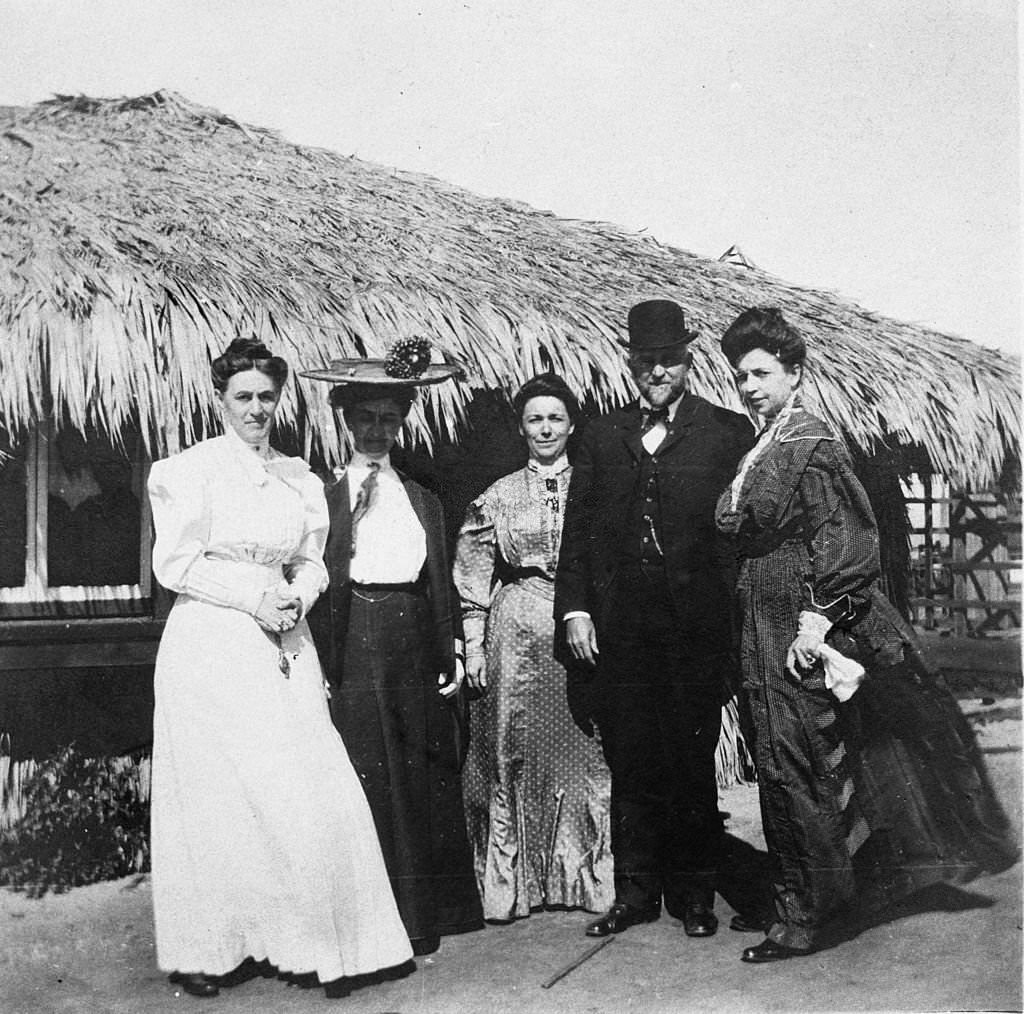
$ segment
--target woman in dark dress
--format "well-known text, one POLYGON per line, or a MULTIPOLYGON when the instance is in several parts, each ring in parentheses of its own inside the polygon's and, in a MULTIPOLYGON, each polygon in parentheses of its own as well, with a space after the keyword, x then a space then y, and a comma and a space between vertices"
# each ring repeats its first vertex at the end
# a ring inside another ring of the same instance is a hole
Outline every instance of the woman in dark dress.
POLYGON ((415 384, 444 381, 454 370, 436 365, 413 377, 399 356, 397 361, 350 360, 332 363, 330 370, 309 372, 304 375, 336 383, 330 402, 341 412, 356 449, 348 465, 326 489, 331 526, 325 554, 330 584, 309 622, 332 690, 331 712, 368 799, 398 907, 416 955, 436 951, 441 936, 481 928, 482 919, 462 805, 457 712, 464 667, 460 610, 450 571, 442 509, 436 496, 390 466, 390 455, 415 395, 415 384))
POLYGON ((719 529, 737 536, 740 558, 737 598, 744 699, 752 720, 764 833, 773 865, 774 915, 763 943, 744 950, 742 961, 762 963, 808 954, 893 901, 938 880, 958 880, 1011 865, 1017 854, 1005 819, 991 792, 974 739, 953 697, 923 661, 913 631, 879 589, 878 531, 865 492, 853 473, 848 450, 825 423, 802 408, 800 393, 807 351, 802 337, 776 309, 755 308, 743 312, 724 334, 721 346, 733 369, 741 396, 764 424, 758 440, 718 504, 719 529))

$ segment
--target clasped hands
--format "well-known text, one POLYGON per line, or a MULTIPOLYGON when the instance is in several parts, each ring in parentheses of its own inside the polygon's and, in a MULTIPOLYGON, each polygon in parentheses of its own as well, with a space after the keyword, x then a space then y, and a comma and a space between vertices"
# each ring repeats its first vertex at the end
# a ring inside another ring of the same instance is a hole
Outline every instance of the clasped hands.
POLYGON ((271 633, 280 634, 291 630, 301 617, 302 607, 301 600, 285 581, 277 586, 265 590, 254 616, 258 624, 271 633))
MULTIPOLYGON (((269 588, 264 592, 259 605, 254 615, 260 626, 271 633, 280 634, 291 630, 301 617, 302 604, 300 599, 285 581, 276 587, 269 588)), ((446 674, 440 674, 438 678, 439 694, 445 698, 449 698, 458 692, 465 678, 465 666, 461 658, 456 658, 454 673, 450 679, 446 674)))

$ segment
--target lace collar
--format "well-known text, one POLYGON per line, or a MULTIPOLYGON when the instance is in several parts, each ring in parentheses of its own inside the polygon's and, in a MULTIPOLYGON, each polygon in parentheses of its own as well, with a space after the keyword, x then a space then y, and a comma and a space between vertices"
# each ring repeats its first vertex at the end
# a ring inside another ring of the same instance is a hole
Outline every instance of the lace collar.
POLYGON ((549 465, 544 465, 539 463, 532 459, 528 460, 526 467, 540 479, 556 478, 562 475, 569 467, 569 462, 567 456, 563 453, 556 461, 549 465))
POLYGON ((780 410, 774 418, 764 421, 758 433, 757 441, 773 439, 775 435, 785 428, 793 414, 802 409, 802 399, 798 389, 792 392, 780 410))
POLYGON ((730 487, 730 511, 737 512, 742 490, 748 475, 755 464, 762 456, 767 448, 787 424, 791 416, 801 408, 801 401, 798 391, 794 390, 776 416, 772 419, 767 421, 758 434, 755 444, 743 459, 730 487))

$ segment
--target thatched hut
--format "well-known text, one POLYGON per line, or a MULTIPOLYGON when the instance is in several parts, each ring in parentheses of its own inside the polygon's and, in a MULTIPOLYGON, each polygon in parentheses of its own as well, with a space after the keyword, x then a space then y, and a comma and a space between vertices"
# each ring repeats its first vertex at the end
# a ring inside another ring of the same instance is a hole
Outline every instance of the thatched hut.
MULTIPOLYGON (((233 336, 256 334, 292 363, 311 367, 340 356, 378 354, 396 335, 427 334, 442 353, 465 368, 465 382, 432 388, 410 422, 409 440, 425 447, 448 447, 467 435, 470 406, 505 396, 533 372, 553 366, 596 409, 629 399, 632 387, 617 345, 628 306, 640 298, 664 296, 680 301, 705 335, 695 346, 694 387, 712 400, 735 405, 735 391, 714 340, 739 310, 754 304, 780 304, 808 337, 814 364, 810 397, 863 455, 897 454, 897 468, 928 466, 960 483, 991 484, 1019 462, 1018 362, 960 339, 870 313, 829 293, 790 286, 752 267, 704 259, 610 225, 566 220, 509 200, 486 199, 433 179, 302 146, 165 91, 137 98, 105 100, 62 96, 29 108, 0 108, 0 480, 0 668, 10 671, 81 667, 91 673, 149 664, 159 631, 160 601, 147 570, 148 522, 142 487, 147 461, 196 440, 215 424, 208 362, 233 336), (60 539, 69 529, 53 517, 97 497, 105 464, 119 472, 116 530, 106 534, 130 565, 110 568, 110 551, 85 564, 60 539)), ((346 453, 321 385, 300 380, 289 388, 283 412, 292 447, 331 462, 346 453)))

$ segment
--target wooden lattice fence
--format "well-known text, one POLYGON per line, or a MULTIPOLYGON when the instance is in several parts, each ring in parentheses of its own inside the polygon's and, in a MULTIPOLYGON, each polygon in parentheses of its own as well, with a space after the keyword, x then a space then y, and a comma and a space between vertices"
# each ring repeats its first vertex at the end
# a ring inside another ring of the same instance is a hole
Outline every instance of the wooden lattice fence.
POLYGON ((920 505, 916 516, 923 522, 910 528, 918 546, 913 563, 914 595, 911 600, 915 621, 929 629, 949 624, 954 634, 979 636, 996 629, 1019 628, 1021 623, 1021 496, 994 489, 979 491, 951 491, 935 477, 922 480, 922 495, 906 497, 907 506, 920 505))

